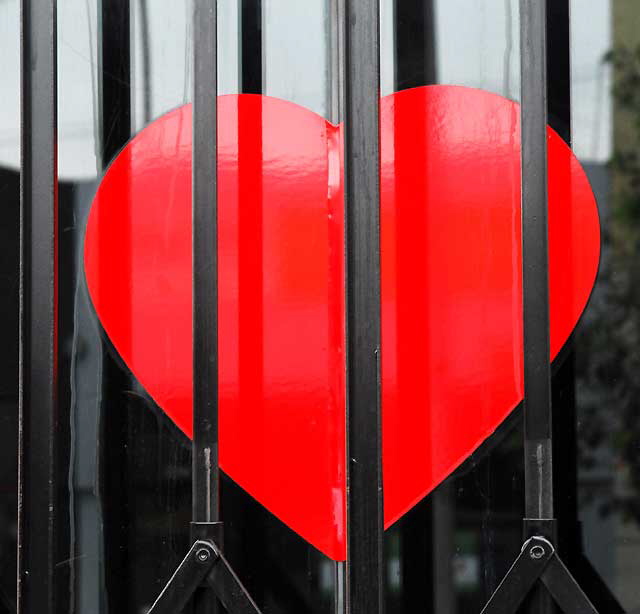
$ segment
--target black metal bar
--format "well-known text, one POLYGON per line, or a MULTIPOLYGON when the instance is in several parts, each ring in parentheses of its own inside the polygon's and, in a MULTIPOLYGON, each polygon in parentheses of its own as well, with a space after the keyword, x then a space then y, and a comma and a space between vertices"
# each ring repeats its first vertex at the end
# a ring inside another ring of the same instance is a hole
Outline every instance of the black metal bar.
POLYGON ((153 84, 151 80, 151 38, 149 32, 149 8, 147 5, 147 0, 139 0, 140 14, 140 52, 142 56, 141 66, 142 64, 142 82, 143 86, 142 95, 142 118, 146 126, 151 120, 151 103, 153 99, 153 84))
MULTIPOLYGON (((195 0, 193 18, 193 60, 194 64, 192 177, 193 185, 192 199, 193 299, 193 435, 192 458, 192 519, 194 523, 216 523, 219 548, 223 547, 223 528, 220 519, 220 480, 218 454, 218 265, 217 254, 217 0, 195 0)), ((200 614, 217 612, 216 597, 208 590, 198 589, 194 595, 195 612, 200 614)))
POLYGON ((481 614, 514 614, 537 582, 543 570, 549 563, 554 553, 553 547, 548 541, 534 537, 526 541, 520 553, 498 587, 482 610, 481 614))
POLYGON ((175 614, 181 612, 190 601, 194 594, 203 583, 207 585, 214 591, 226 611, 230 614, 261 614, 259 609, 231 567, 214 542, 206 539, 197 539, 164 588, 150 609, 148 614, 175 614))
POLYGON ((152 113, 153 87, 151 76, 151 48, 149 20, 147 0, 139 0, 140 39, 141 58, 141 67, 143 87, 143 120, 145 125, 151 121, 152 113))
POLYGON ((56 557, 56 437, 58 420, 57 381, 58 326, 57 293, 58 276, 57 265, 57 111, 56 0, 21 0, 22 47, 21 52, 21 152, 20 301, 19 515, 18 542, 18 611, 26 614, 55 612, 54 576, 56 557))
POLYGON ((481 614, 514 614, 527 596, 536 598, 527 602, 528 610, 534 605, 552 606, 551 596, 561 608, 564 614, 599 614, 558 556, 553 544, 544 537, 535 536, 528 539, 523 545, 521 552, 488 602, 483 609, 481 614), (532 593, 535 585, 546 590, 532 593), (545 603, 540 597, 542 594, 549 603, 545 603))
MULTIPOLYGON (((547 86, 546 63, 546 0, 520 0, 521 72, 521 124, 522 218, 524 393, 525 510, 527 519, 553 519, 552 426, 548 288, 547 208, 547 86)), ((539 614, 552 612, 553 604, 547 593, 538 589, 533 591, 527 602, 527 612, 539 614)), ((543 534, 550 539, 554 536, 543 534)))
POLYGON ((521 25, 522 157, 522 225, 523 247, 523 302, 525 449, 525 505, 527 518, 553 518, 553 490, 551 444, 551 409, 548 284, 547 213, 547 157, 546 45, 546 0, 520 0, 521 25))
POLYGON ((251 93, 260 94, 263 90, 263 46, 262 23, 262 0, 241 0, 240 11, 240 91, 244 93, 251 93))
POLYGON ((221 552, 216 551, 217 559, 216 563, 206 578, 206 581, 213 590, 223 606, 229 614, 261 614, 259 609, 238 577, 221 552))
POLYGON ((218 292, 217 257, 217 127, 216 0, 197 0, 194 4, 194 33, 193 158, 193 351, 193 400, 193 521, 212 522, 219 520, 218 416, 218 319, 217 314, 218 292))
POLYGON ((380 290, 379 195, 379 3, 375 0, 345 0, 343 11, 344 37, 345 180, 346 244, 347 382, 347 611, 356 614, 373 614, 383 612, 383 505, 381 447, 380 364, 380 290))
POLYGON ((327 34, 328 39, 327 52, 327 64, 329 68, 330 74, 327 102, 328 118, 332 123, 337 124, 341 121, 342 115, 342 104, 341 95, 342 70, 341 59, 344 53, 343 47, 344 43, 342 36, 344 31, 340 20, 341 12, 340 7, 342 0, 327 0, 327 11, 328 15, 327 34))
POLYGON ((556 555, 551 558, 541 577, 542 581, 549 592, 561 609, 564 614, 598 614, 598 612, 572 576, 560 558, 556 555))
MULTIPOLYGON (((554 550, 558 540, 557 523, 554 519, 537 519, 525 518, 523 522, 523 530, 524 538, 529 539, 533 537, 543 536, 551 543, 554 550)), ((557 611, 549 593, 539 582, 526 598, 524 610, 530 614, 555 614, 557 611)))
POLYGON ((181 612, 191 599, 210 571, 217 555, 209 542, 199 540, 194 542, 192 546, 150 609, 149 614, 171 614, 181 612))

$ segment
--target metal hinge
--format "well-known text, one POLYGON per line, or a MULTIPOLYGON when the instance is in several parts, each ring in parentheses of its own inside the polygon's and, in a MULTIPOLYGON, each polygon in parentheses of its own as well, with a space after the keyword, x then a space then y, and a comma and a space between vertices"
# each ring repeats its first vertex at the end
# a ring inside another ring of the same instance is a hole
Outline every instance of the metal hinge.
POLYGON ((551 541, 541 536, 533 536, 526 540, 519 555, 480 614, 514 614, 527 596, 539 581, 543 585, 565 614, 599 614, 582 589, 559 557, 551 541))
MULTIPOLYGON (((210 588, 224 608, 230 614, 261 614, 261 612, 213 539, 206 536, 195 540, 189 551, 172 576, 148 612, 148 614, 179 614, 191 600, 196 590, 202 587, 210 588)), ((192 523, 195 529, 193 533, 201 536, 205 533, 221 535, 222 523, 192 523)))

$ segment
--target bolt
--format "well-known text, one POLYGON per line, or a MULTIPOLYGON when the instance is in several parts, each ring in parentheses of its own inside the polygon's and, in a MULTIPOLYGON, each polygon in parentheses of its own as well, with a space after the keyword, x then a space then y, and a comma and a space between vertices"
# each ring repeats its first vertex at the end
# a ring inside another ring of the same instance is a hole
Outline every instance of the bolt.
POLYGON ((206 548, 199 548, 196 552, 195 556, 198 561, 203 563, 208 561, 211 555, 210 551, 206 548))
POLYGON ((534 559, 538 560, 545 556, 545 549, 540 545, 535 545, 533 546, 532 546, 529 552, 531 558, 534 559))

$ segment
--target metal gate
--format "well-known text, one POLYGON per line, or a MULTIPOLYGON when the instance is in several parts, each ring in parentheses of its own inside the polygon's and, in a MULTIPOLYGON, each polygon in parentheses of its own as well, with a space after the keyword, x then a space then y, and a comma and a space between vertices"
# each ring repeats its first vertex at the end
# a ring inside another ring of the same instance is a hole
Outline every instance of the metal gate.
MULTIPOLYGON (((19 611, 27 613, 56 611, 54 571, 58 522, 58 433, 64 410, 58 398, 58 257, 56 4, 55 0, 22 0, 22 111, 20 441, 19 611)), ((340 0, 335 4, 337 27, 333 41, 341 69, 340 105, 345 125, 347 461, 347 551, 344 602, 345 611, 359 614, 384 612, 384 598, 380 362, 380 266, 379 5, 375 0, 340 0)), ((547 216, 547 117, 568 115, 568 86, 554 85, 553 96, 547 97, 548 84, 562 83, 568 68, 568 3, 520 0, 521 28, 522 138, 522 217, 525 426, 524 451, 526 508, 522 552, 482 612, 514 614, 528 595, 528 612, 550 612, 553 598, 565 613, 597 612, 558 557, 553 496, 551 370, 550 366, 547 216), (546 62, 550 52, 557 60, 551 65, 546 62)), ((228 612, 261 612, 222 553, 224 519, 220 511, 218 452, 218 319, 211 305, 218 302, 217 199, 216 136, 217 116, 217 9, 215 0, 194 0, 193 23, 193 348, 194 382, 192 547, 150 612, 179 612, 195 595, 198 611, 211 611, 217 598, 228 612)), ((102 17, 112 30, 112 50, 127 47, 127 3, 106 3, 102 17)), ((104 90, 106 114, 126 92, 122 64, 107 52, 102 61, 112 63, 105 72, 112 81, 104 90)), ((108 160, 129 137, 126 118, 113 118, 103 145, 108 160)))

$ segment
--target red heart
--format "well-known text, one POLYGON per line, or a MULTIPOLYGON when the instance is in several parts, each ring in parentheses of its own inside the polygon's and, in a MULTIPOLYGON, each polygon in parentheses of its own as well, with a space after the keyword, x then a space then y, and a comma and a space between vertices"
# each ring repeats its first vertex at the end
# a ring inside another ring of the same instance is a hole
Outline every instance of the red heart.
MULTIPOLYGON (((519 109, 515 103, 484 91, 452 86, 430 86, 386 96, 381 102, 382 348, 383 439, 385 523, 390 525, 449 475, 494 430, 522 398, 521 237, 520 212, 519 109)), ((221 96, 219 104, 219 193, 220 461, 225 472, 285 523, 334 560, 345 558, 344 269, 341 130, 309 110, 285 101, 254 95, 221 96)), ((140 132, 113 162, 98 189, 87 224, 84 258, 88 289, 100 321, 120 355, 154 400, 187 435, 191 434, 192 387, 191 278, 191 108, 186 106, 167 114, 140 132)), ((599 224, 596 204, 586 176, 570 150, 552 130, 548 130, 551 359, 555 356, 573 329, 589 297, 599 264, 599 224)))

